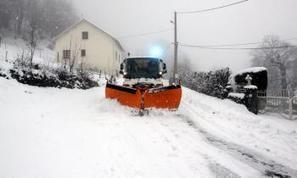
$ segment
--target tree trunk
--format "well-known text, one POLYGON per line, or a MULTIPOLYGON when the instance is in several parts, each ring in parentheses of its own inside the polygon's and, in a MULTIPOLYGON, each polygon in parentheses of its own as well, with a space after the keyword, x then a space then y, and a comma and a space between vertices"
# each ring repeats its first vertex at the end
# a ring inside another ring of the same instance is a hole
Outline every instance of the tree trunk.
POLYGON ((30 36, 31 34, 30 45, 30 65, 32 68, 33 64, 33 60, 36 47, 37 39, 36 35, 35 33, 36 29, 35 25, 32 25, 31 29, 32 27, 30 34, 31 32, 30 36))
POLYGON ((19 13, 19 16, 17 22, 17 32, 19 36, 21 36, 22 30, 22 26, 24 18, 24 13, 22 9, 19 13))
POLYGON ((287 88, 287 73, 285 65, 281 63, 279 66, 281 77, 281 85, 283 90, 286 90, 287 88))

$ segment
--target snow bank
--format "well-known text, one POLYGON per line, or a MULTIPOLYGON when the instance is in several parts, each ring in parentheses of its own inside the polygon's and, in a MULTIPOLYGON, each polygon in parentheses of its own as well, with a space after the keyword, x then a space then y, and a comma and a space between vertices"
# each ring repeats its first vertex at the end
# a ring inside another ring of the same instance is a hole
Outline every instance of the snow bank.
POLYGON ((297 145, 297 121, 292 121, 270 115, 254 115, 247 110, 244 105, 240 105, 228 100, 220 100, 202 95, 186 89, 184 89, 183 101, 182 108, 183 112, 187 113, 194 121, 196 123, 208 132, 220 138, 237 144, 243 147, 266 156, 277 162, 295 169, 297 169, 297 160, 295 155, 297 155, 297 150, 295 146, 297 145))

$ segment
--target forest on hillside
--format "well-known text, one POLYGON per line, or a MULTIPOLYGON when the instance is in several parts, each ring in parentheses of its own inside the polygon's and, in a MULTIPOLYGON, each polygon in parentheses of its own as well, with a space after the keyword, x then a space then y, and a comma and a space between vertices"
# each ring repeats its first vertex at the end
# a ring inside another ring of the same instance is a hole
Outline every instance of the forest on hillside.
POLYGON ((0 0, 0 31, 2 36, 10 34, 17 38, 22 38, 28 41, 34 36, 34 38, 47 39, 52 38, 64 30, 72 24, 78 19, 77 13, 70 0, 0 0))

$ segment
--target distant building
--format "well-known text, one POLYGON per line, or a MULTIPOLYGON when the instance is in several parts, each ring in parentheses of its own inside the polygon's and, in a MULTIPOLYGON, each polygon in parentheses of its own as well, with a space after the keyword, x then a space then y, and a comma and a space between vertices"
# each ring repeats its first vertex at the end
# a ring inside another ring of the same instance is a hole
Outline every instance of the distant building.
POLYGON ((84 19, 78 23, 69 28, 56 37, 54 41, 55 45, 54 49, 57 55, 57 61, 61 62, 66 61, 71 59, 75 59, 78 66, 82 62, 90 67, 95 68, 104 72, 108 74, 115 74, 118 70, 124 54, 124 50, 119 41, 92 23, 84 19))

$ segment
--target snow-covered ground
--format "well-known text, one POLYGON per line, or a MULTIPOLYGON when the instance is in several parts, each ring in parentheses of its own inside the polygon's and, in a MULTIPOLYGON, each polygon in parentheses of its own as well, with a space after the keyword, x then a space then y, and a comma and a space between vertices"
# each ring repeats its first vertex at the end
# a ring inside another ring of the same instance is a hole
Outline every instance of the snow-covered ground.
POLYGON ((234 103, 228 100, 221 100, 203 95, 184 88, 184 93, 180 109, 176 112, 160 111, 151 111, 149 115, 144 117, 138 117, 128 108, 121 106, 116 102, 104 98, 104 87, 95 88, 90 90, 76 90, 32 87, 20 84, 13 80, 0 79, 0 177, 52 177, 56 178, 75 177, 153 177, 168 177, 172 178, 199 177, 261 177, 286 176, 297 177, 297 122, 282 119, 268 115, 256 115, 249 113, 245 107, 234 103))
MULTIPOLYGON (((161 111, 150 111, 149 116, 139 117, 130 109, 122 106, 115 101, 105 99, 103 83, 100 79, 101 87, 88 90, 76 90, 32 87, 20 84, 13 80, 0 79, 0 177, 51 177, 55 178, 76 177, 154 177, 188 177, 269 177, 286 176, 297 177, 297 121, 290 121, 271 115, 255 115, 247 111, 245 107, 228 100, 221 100, 200 94, 184 88, 182 102, 179 110, 175 112, 161 111)), ((26 50, 26 44, 21 40, 6 39, 0 48, 0 70, 7 71, 12 68, 12 61, 26 50), (4 60, 7 52, 8 62, 4 60)), ((38 63, 54 66, 54 52, 44 46, 37 50, 34 61, 38 63)))

